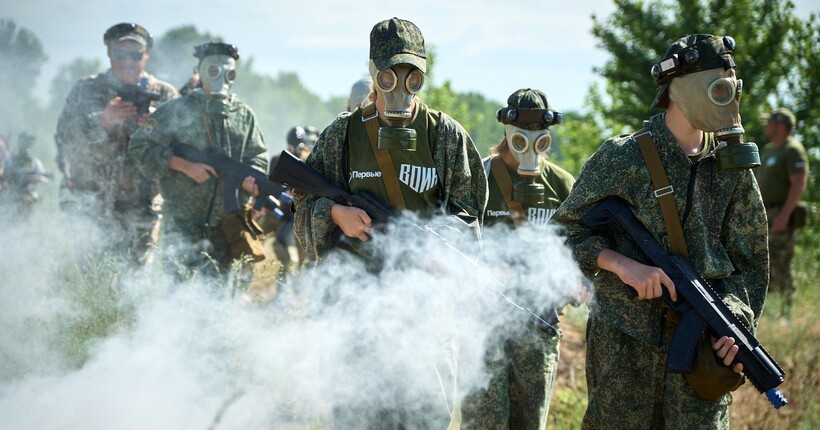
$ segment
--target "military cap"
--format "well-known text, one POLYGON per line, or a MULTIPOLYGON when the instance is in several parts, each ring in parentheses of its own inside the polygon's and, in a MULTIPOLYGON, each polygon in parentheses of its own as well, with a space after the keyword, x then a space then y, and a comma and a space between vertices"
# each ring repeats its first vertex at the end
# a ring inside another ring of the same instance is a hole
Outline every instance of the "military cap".
POLYGON ((374 26, 370 34, 370 58, 379 70, 383 70, 398 64, 410 64, 420 69, 422 73, 426 73, 426 54, 423 37, 417 26, 410 21, 394 18, 380 22, 374 26))
POLYGON ((696 34, 682 37, 669 47, 663 59, 652 66, 651 73, 659 87, 656 97, 651 106, 656 107, 666 108, 669 102, 668 87, 671 81, 676 77, 691 73, 720 68, 726 70, 737 67, 732 57, 735 46, 735 40, 730 36, 717 36, 706 34, 696 34))
POLYGON ((135 23, 119 23, 109 28, 104 35, 104 42, 107 46, 111 41, 118 41, 131 40, 149 48, 151 48, 153 41, 151 34, 143 27, 135 23))
POLYGON ((786 108, 778 108, 769 114, 761 116, 763 120, 772 120, 784 123, 787 127, 792 128, 796 125, 796 118, 792 111, 786 108))
POLYGON ((532 130, 540 130, 545 129, 555 124, 561 123, 562 119, 562 114, 553 110, 549 104, 546 95, 541 90, 526 88, 528 89, 519 89, 509 96, 506 107, 497 111, 497 120, 504 124, 510 124, 523 129, 532 130))
POLYGON ((218 42, 208 42, 196 46, 194 49, 194 56, 201 60, 205 57, 212 55, 227 55, 237 60, 239 59, 238 48, 234 45, 218 42))

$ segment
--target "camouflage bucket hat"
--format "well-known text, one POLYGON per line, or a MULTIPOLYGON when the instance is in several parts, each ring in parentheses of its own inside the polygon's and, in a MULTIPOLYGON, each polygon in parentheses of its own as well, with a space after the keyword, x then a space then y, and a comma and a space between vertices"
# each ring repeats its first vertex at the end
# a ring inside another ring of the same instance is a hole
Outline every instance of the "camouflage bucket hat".
POLYGON ((730 36, 717 36, 706 34, 696 34, 682 37, 669 47, 663 59, 651 67, 651 74, 659 86, 654 100, 651 107, 667 108, 669 103, 668 90, 669 85, 675 77, 707 70, 719 68, 726 70, 737 67, 732 57, 735 46, 735 40, 730 36))
POLYGON ((792 129, 796 124, 796 118, 792 111, 788 109, 784 108, 779 108, 769 113, 771 114, 764 115, 760 118, 767 121, 770 120, 778 121, 783 123, 792 129))
POLYGON ((417 26, 410 21, 394 18, 382 21, 375 25, 370 34, 370 58, 379 70, 383 70, 398 64, 409 64, 416 67, 426 74, 426 54, 423 37, 417 26))
POLYGON ((540 130, 548 128, 552 125, 562 122, 562 116, 560 112, 553 111, 549 104, 545 93, 539 90, 527 88, 528 89, 520 89, 510 95, 507 101, 507 107, 500 109, 497 113, 497 120, 505 124, 510 124, 523 129, 532 130, 540 130))

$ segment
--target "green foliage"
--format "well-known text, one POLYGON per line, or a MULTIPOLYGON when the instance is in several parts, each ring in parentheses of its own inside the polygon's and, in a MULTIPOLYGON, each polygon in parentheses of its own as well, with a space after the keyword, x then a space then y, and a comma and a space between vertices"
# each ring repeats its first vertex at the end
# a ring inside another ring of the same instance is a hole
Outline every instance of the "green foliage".
POLYGON ((679 0, 673 3, 656 0, 643 1, 615 0, 616 12, 602 21, 593 15, 593 34, 599 41, 602 48, 613 56, 603 67, 595 70, 607 79, 606 93, 612 99, 610 104, 602 106, 604 117, 612 123, 612 130, 618 132, 624 127, 633 130, 640 127, 636 122, 652 115, 649 106, 654 98, 656 86, 649 72, 652 65, 661 59, 669 46, 679 38, 687 34, 703 33, 732 36, 736 41, 735 60, 738 65, 738 77, 744 80, 744 95, 740 108, 747 134, 747 140, 760 142, 763 136, 762 125, 758 119, 768 108, 766 100, 787 77, 783 72, 788 67, 787 38, 790 30, 801 25, 792 12, 794 8, 791 2, 774 0, 679 0))
POLYGON ((193 55, 194 46, 208 42, 223 42, 222 38, 207 33, 201 33, 191 24, 170 29, 158 38, 151 52, 150 58, 146 66, 148 72, 173 85, 180 87, 190 78, 198 61, 193 55))
POLYGON ((33 96, 33 92, 42 67, 47 58, 40 40, 29 30, 18 26, 12 19, 0 19, 0 100, 4 101, 0 106, 0 135, 9 143, 9 137, 15 136, 22 131, 32 132, 37 125, 37 120, 41 115, 41 108, 33 96))

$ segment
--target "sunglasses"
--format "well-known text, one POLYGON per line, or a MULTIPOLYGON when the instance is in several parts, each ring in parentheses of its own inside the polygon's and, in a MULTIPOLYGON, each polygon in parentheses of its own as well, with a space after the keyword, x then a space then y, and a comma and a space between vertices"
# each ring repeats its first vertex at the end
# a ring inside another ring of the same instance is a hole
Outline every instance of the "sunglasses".
POLYGON ((133 61, 141 61, 145 53, 144 51, 129 51, 116 48, 112 50, 114 57, 118 60, 124 60, 128 58, 133 61))

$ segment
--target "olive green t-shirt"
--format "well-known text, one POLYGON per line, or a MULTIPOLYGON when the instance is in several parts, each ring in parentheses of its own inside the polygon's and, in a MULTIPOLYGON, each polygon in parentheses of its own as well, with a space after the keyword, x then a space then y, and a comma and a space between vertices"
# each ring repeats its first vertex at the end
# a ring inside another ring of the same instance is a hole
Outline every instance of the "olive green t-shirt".
MULTIPOLYGON (((541 174, 536 178, 536 182, 543 184, 545 188, 545 198, 544 204, 538 207, 523 207, 528 224, 541 228, 544 227, 560 205, 568 196, 574 183, 574 179, 572 175, 546 159, 542 159, 540 165, 541 174)), ((505 202, 497 181, 493 177, 491 169, 484 168, 488 175, 489 196, 485 212, 485 225, 489 226, 498 223, 505 223, 511 226, 514 225, 513 217, 505 202)), ((521 176, 514 170, 505 165, 513 183, 522 181, 521 176)), ((490 163, 490 158, 486 158, 484 163, 490 163)), ((508 190, 511 195, 512 190, 508 190)))
POLYGON ((783 203, 786 199, 791 185, 790 176, 801 171, 808 173, 809 169, 808 157, 804 147, 795 139, 790 137, 784 145, 778 148, 771 143, 767 144, 763 149, 761 155, 761 166, 753 170, 758 182, 763 201, 767 205, 778 205, 783 203))

